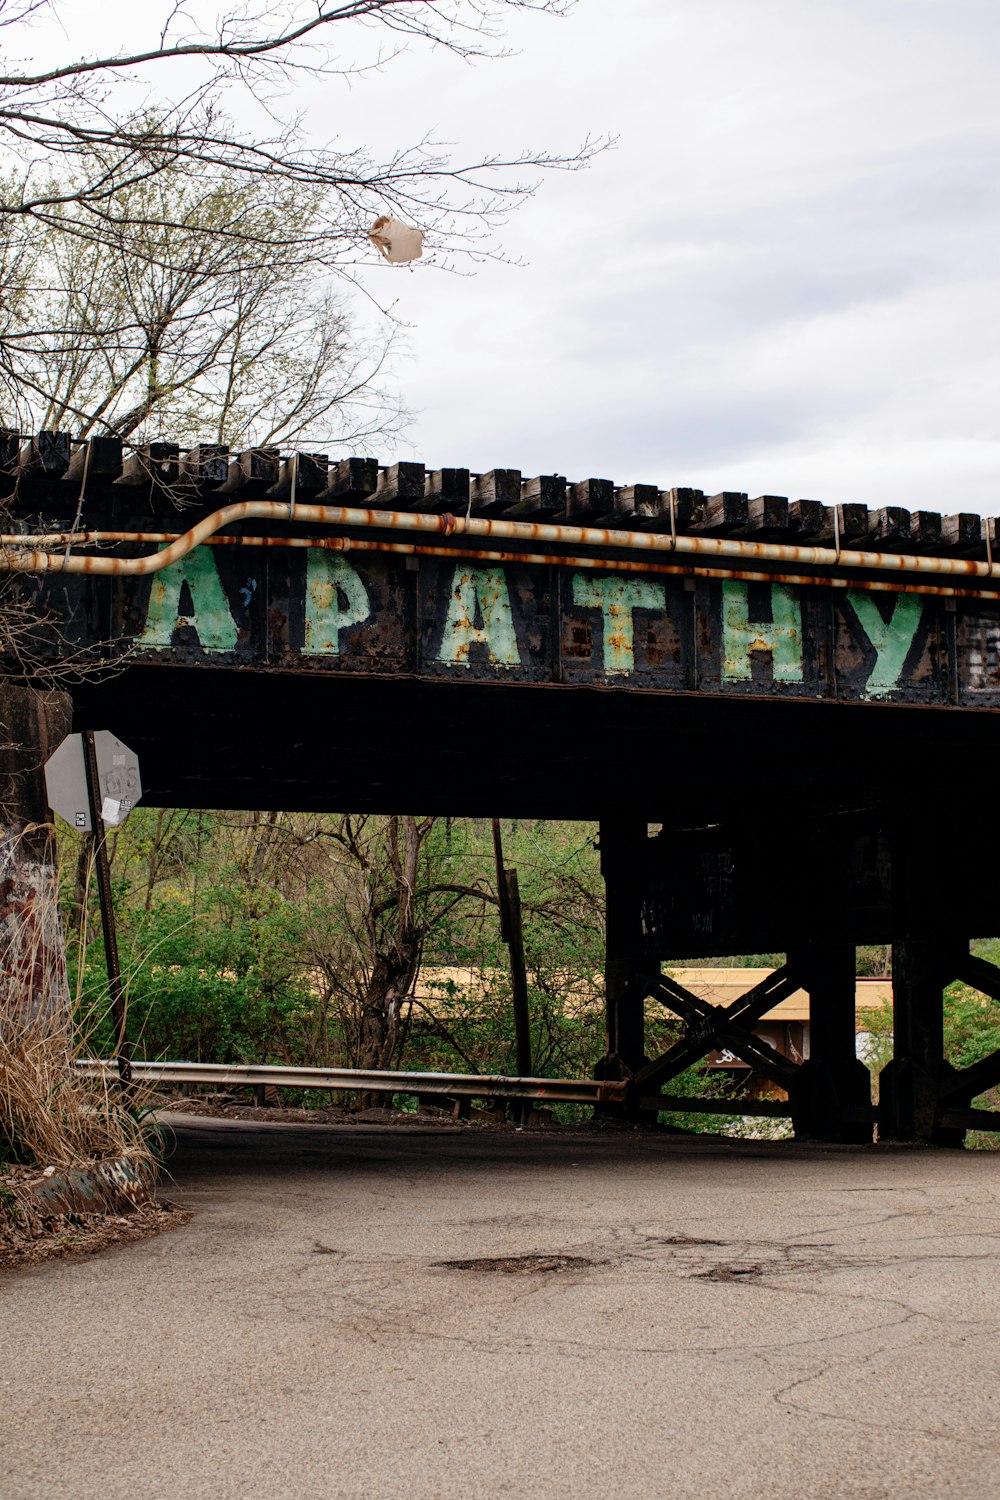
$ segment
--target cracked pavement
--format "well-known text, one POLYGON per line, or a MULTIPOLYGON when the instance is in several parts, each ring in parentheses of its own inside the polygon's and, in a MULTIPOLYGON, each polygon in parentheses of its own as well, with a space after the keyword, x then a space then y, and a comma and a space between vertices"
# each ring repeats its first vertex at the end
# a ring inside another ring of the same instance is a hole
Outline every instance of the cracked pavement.
POLYGON ((991 1500, 1000 1479, 1000 1155, 899 1148, 842 1149, 620 1133, 483 1132, 434 1126, 305 1126, 169 1116, 177 1138, 167 1195, 198 1211, 187 1227, 89 1260, 46 1263, 0 1280, 4 1335, 1 1500, 185 1495, 185 1500, 339 1497, 362 1500, 643 1495, 766 1500, 888 1500, 911 1495, 991 1500))

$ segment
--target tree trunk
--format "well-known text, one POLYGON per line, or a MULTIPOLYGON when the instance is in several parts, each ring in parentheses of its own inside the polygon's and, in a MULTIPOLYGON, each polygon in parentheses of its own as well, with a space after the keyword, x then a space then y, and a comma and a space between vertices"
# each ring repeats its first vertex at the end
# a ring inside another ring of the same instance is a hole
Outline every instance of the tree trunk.
POLYGON ((66 694, 36 690, 7 682, 0 684, 0 1025, 5 1017, 16 1018, 20 1024, 63 1024, 68 1020, 70 1004, 63 937, 59 912, 59 891, 53 826, 49 818, 43 772, 45 761, 69 731, 71 702, 66 694))
MULTIPOLYGON (((419 945, 414 937, 405 954, 377 954, 362 1004, 360 1039, 361 1067, 366 1070, 383 1070, 391 1067, 397 1046, 402 1005, 411 990, 419 962, 419 945)), ((368 1109, 386 1101, 385 1097, 370 1092, 362 1096, 362 1106, 368 1109)))

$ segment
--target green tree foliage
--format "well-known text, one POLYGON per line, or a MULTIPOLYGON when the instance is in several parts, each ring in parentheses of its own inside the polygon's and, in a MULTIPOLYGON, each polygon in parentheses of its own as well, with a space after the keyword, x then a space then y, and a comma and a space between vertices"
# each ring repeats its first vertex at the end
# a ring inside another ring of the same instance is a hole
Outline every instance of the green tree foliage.
MULTIPOLYGON (((112 871, 133 1040, 142 1056, 206 1061, 383 1067, 512 1074, 516 1055, 508 952, 500 934, 491 827, 487 820, 216 813, 139 809, 112 837, 112 871)), ((604 1050, 604 900, 595 825, 569 822, 503 823, 506 864, 517 869, 523 905, 533 1070, 539 1076, 590 1077, 604 1050)), ((81 890, 80 838, 63 828, 62 868, 73 972, 83 1010, 101 1009, 107 988, 95 892, 81 890)), ((962 1068, 1000 1047, 1000 1005, 961 985, 952 985, 945 998, 946 1051, 951 1063, 962 1068)), ((872 1012, 866 1053, 874 1079, 892 1053, 892 1013, 872 1012)), ((680 1033, 677 1018, 652 1008, 646 1022, 648 1051, 664 1051, 680 1033)), ((673 1095, 723 1094, 732 1086, 695 1068, 670 1083, 673 1095)), ((732 1127, 739 1110, 735 1096, 733 1116, 679 1114, 667 1123, 712 1132, 732 1127)), ((110 1052, 113 1032, 105 1016, 94 1037, 99 1050, 110 1052)), ((885 950, 859 953, 861 968, 883 969, 885 950)), ((995 963, 1000 957, 1000 943, 981 943, 976 950, 995 963)), ((781 963, 776 953, 742 961, 781 963)))
MULTIPOLYGON (((514 1043, 507 954, 499 933, 490 824, 470 821, 171 813, 140 809, 113 838, 112 865, 132 1033, 144 1054, 214 1061, 252 1060, 323 1065, 411 1066, 480 1071, 513 1071, 514 1043)), ((521 876, 536 1070, 544 1074, 589 1073, 603 1050, 603 898, 592 826, 572 824, 506 825, 509 861, 521 876)), ((79 839, 64 831, 65 902, 86 968, 76 971, 81 994, 99 1000, 105 977, 93 888, 80 919, 79 839)))
MULTIPOLYGON (((488 820, 202 813, 140 809, 112 836, 111 862, 132 1040, 141 1056, 202 1061, 411 1068, 427 1070, 510 1074, 517 1070, 509 955, 500 933, 491 824, 488 820)), ((531 1026, 532 1070, 537 1076, 590 1077, 604 1050, 604 899, 595 825, 566 822, 504 822, 505 862, 519 874, 531 1026)), ((64 902, 76 939, 70 954, 79 996, 98 1050, 110 1054, 114 1034, 105 1010, 106 979, 95 892, 81 889, 86 867, 79 837, 63 829, 64 902)), ((680 1023, 663 1011, 650 1016, 649 1046, 660 1051, 678 1036, 680 1023)), ((670 1085, 677 1095, 714 1089, 694 1068, 670 1085)), ((685 1115, 667 1123, 716 1131, 726 1119, 685 1115)), ((588 1111, 568 1105, 560 1117, 574 1118, 588 1111)))

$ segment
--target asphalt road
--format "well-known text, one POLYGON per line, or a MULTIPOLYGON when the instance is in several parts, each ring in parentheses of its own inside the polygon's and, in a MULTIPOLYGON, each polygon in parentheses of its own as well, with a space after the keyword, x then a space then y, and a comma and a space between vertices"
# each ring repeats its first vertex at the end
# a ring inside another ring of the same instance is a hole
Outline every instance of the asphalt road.
POLYGON ((492 1133, 387 1127, 310 1127, 178 1119, 174 1197, 198 1209, 189 1227, 85 1261, 50 1263, 2 1278, 1 1500, 167 1500, 314 1500, 473 1500, 477 1497, 697 1497, 701 1500, 877 1500, 897 1496, 993 1498, 1000 1478, 1000 1155, 684 1143, 660 1137, 492 1133))

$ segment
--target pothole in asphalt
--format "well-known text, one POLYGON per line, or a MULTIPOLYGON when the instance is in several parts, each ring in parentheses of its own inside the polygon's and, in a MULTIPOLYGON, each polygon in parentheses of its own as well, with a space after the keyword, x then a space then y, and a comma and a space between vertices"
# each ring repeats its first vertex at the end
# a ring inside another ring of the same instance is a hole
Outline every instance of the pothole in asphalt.
POLYGON ((435 1263, 437 1268, 450 1270, 524 1275, 549 1274, 588 1268, 604 1263, 585 1256, 557 1254, 528 1253, 514 1256, 480 1257, 452 1260, 435 1263))
POLYGON ((765 1268, 759 1264, 722 1264, 694 1274, 693 1279, 707 1279, 719 1282, 734 1282, 758 1280, 765 1274, 765 1268))
POLYGON ((644 1239, 647 1244, 687 1248, 698 1247, 721 1247, 726 1242, 719 1240, 693 1237, 681 1234, 672 1234, 670 1235, 645 1235, 644 1239))

